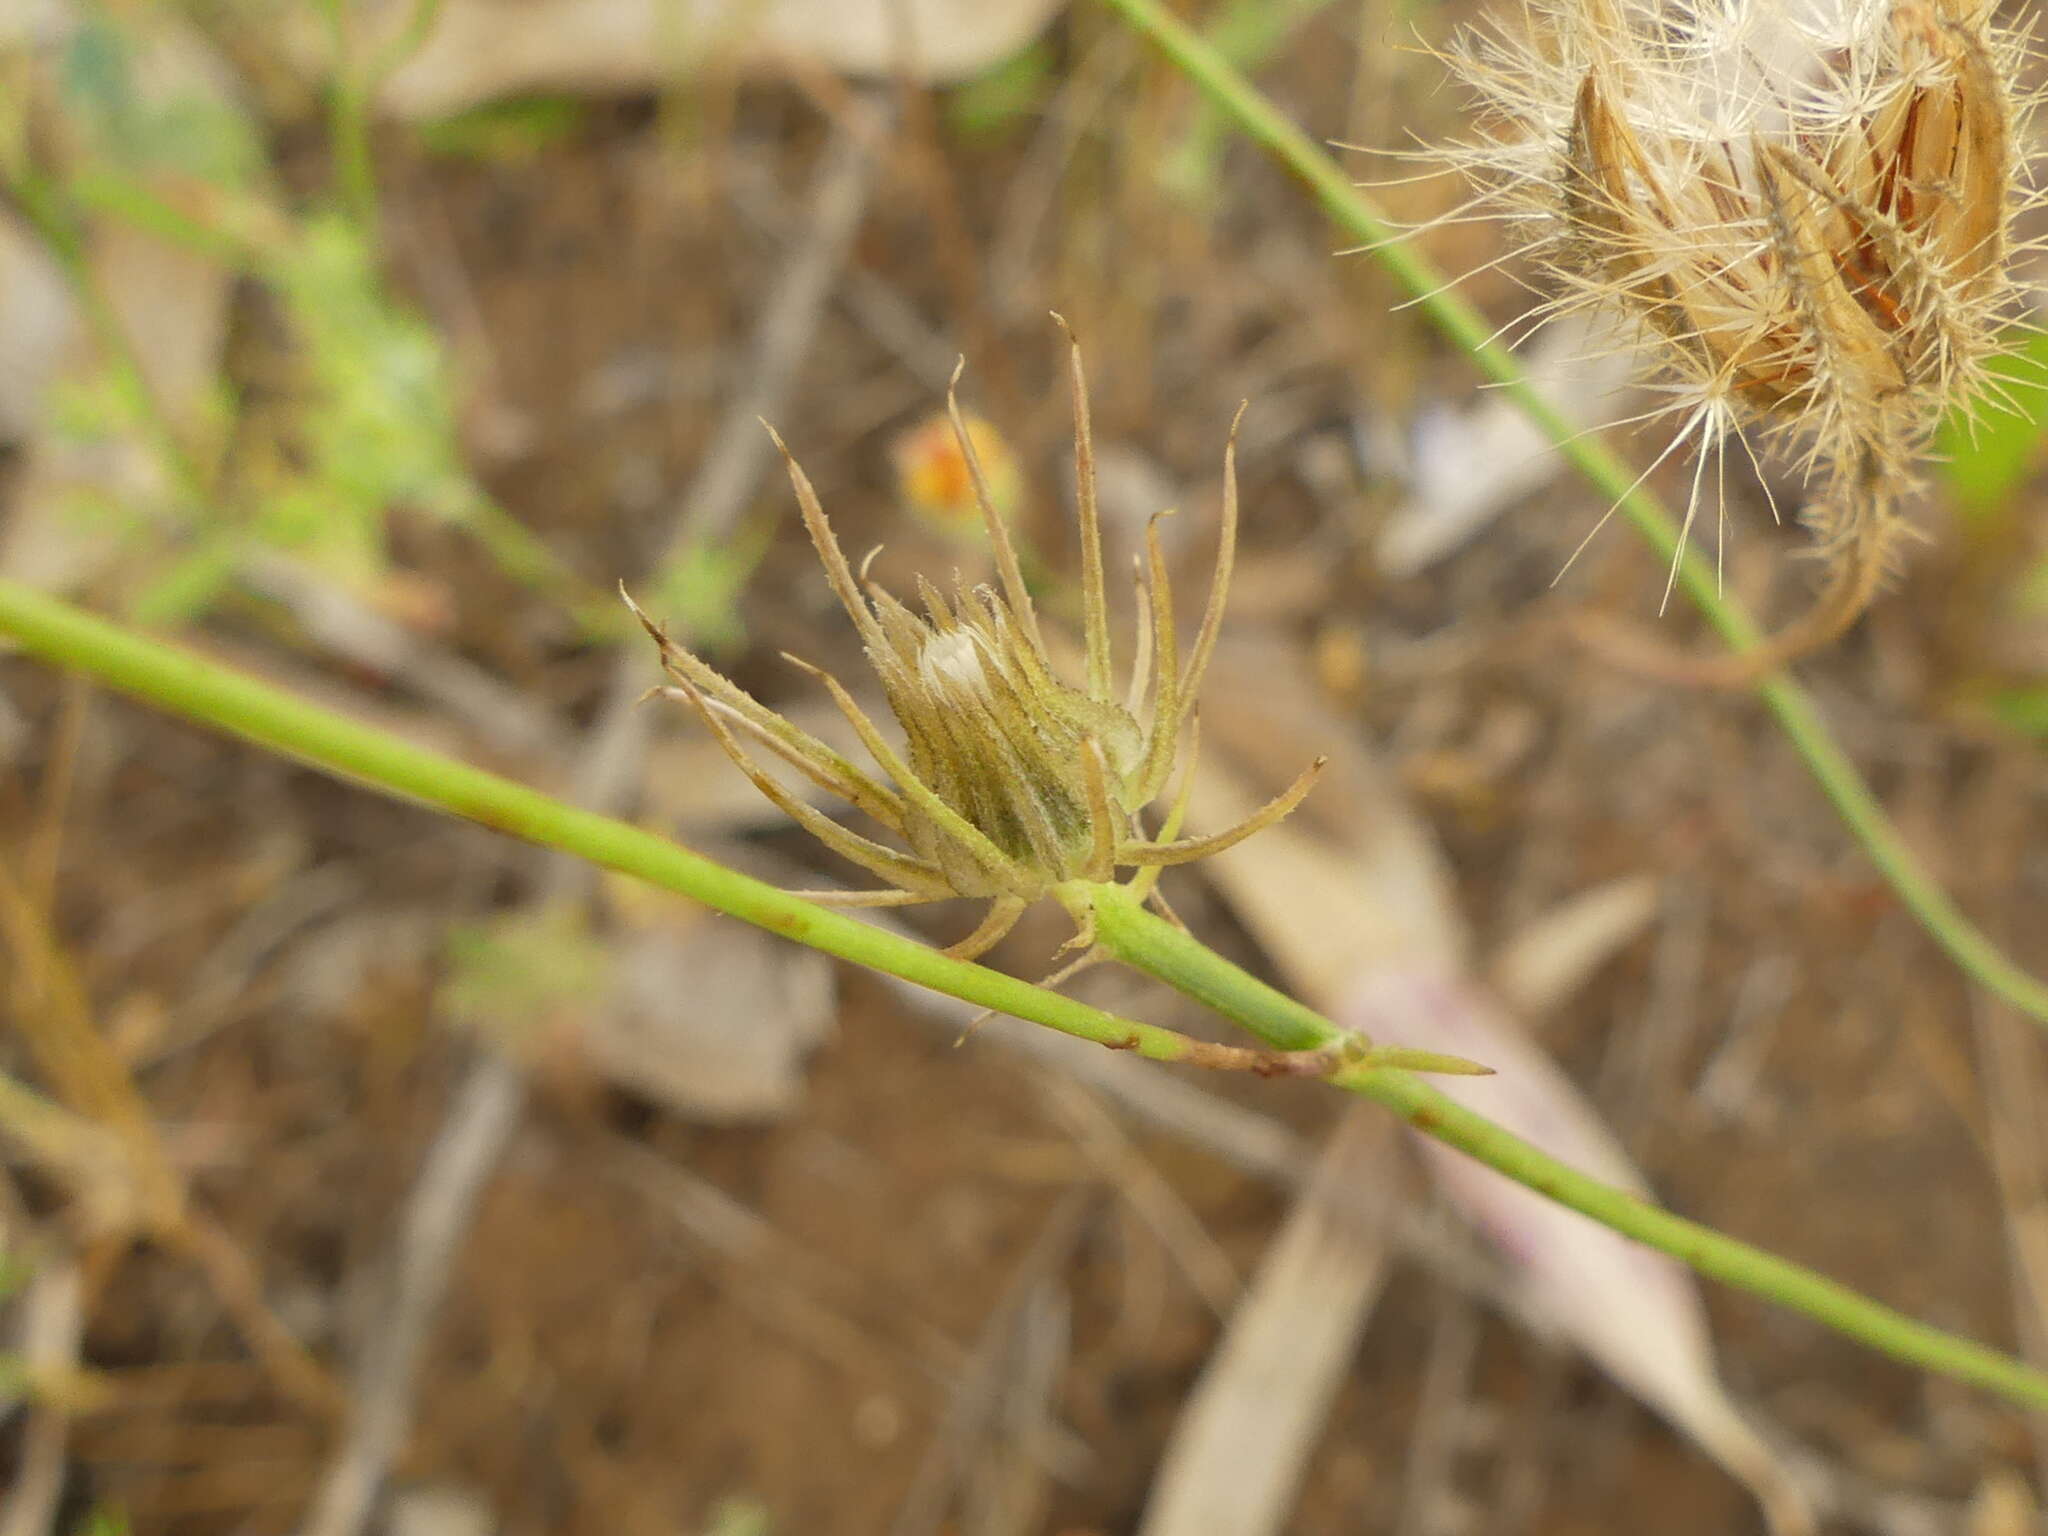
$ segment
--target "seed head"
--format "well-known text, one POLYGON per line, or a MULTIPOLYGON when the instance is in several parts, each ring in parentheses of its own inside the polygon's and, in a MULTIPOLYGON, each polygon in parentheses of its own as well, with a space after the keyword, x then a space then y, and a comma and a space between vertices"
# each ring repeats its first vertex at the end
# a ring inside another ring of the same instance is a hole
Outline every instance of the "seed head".
POLYGON ((690 705, 758 788, 827 846, 889 882, 886 889, 827 897, 848 905, 900 905, 960 896, 989 899, 988 918, 949 952, 972 957, 998 941, 1029 902, 1073 882, 1108 882, 1120 868, 1136 868, 1135 885, 1150 895, 1157 871, 1225 848, 1287 814, 1309 789, 1319 762, 1274 801, 1237 827, 1205 838, 1177 836, 1192 766, 1194 703, 1222 621, 1236 533, 1235 430, 1225 453, 1221 547, 1205 615, 1183 669, 1157 518, 1148 530, 1146 559, 1134 574, 1141 613, 1130 675, 1120 691, 1114 686, 1086 385, 1070 335, 1070 383, 1074 400, 1085 664, 1079 684, 1062 677, 1048 648, 1004 520, 993 505, 973 439, 949 390, 951 421, 994 555, 997 586, 957 584, 950 597, 920 577, 917 612, 848 564, 806 474, 783 449, 801 513, 830 585, 852 622, 905 743, 900 753, 834 676, 797 662, 821 681, 882 772, 873 776, 758 702, 640 615, 659 646, 674 695, 690 705), (906 846, 900 851, 847 828, 789 793, 758 766, 749 745, 765 749, 878 822, 906 846), (1144 831, 1139 814, 1163 795, 1183 746, 1182 791, 1155 838, 1144 831))
POLYGON ((1807 519, 1859 574, 1862 606, 1899 529, 1899 501, 1941 418, 1985 389, 1994 339, 2020 298, 2009 269, 2011 220, 2024 199, 2015 148, 2030 101, 2017 85, 2023 40, 1992 20, 1993 0, 1529 0, 1526 30, 1467 34, 1453 65, 1489 109, 1484 137, 1454 153, 1482 186, 1481 201, 1518 220, 1559 289, 1552 310, 1600 309, 1632 321, 1652 345, 1683 441, 1705 449, 1742 427, 1797 450, 1818 490, 1807 519))

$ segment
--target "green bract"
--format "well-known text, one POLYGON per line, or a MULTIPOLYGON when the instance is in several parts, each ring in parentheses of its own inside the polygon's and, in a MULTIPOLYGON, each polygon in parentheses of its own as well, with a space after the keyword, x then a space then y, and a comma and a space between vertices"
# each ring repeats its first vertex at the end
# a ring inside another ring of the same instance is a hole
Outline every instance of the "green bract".
POLYGON ((882 891, 813 893, 841 905, 901 905, 960 896, 990 900, 986 920, 948 952, 977 956, 1002 937, 1029 903, 1069 882, 1112 882, 1121 868, 1139 869, 1133 888, 1150 897, 1157 869, 1218 852, 1287 814, 1309 789, 1320 763, 1307 769, 1286 792, 1236 827, 1208 837, 1176 837, 1193 757, 1194 702, 1221 624, 1236 536, 1235 427, 1225 455, 1221 547, 1204 616, 1184 668, 1179 654, 1166 564, 1154 517, 1137 581, 1141 612, 1131 673, 1120 690, 1113 677, 1090 423, 1079 352, 1069 336, 1084 607, 1085 677, 1079 686, 1058 675, 1007 529, 992 503, 974 446, 950 391, 949 411, 994 553, 998 585, 959 586, 950 598, 920 577, 917 612, 849 566, 803 469, 783 450, 803 518, 833 590, 853 622, 906 744, 901 755, 835 677, 799 662, 822 681, 881 771, 877 778, 769 709, 639 615, 660 646, 675 694, 694 708, 734 761, 770 799, 829 847, 889 882, 882 891), (853 832, 786 791, 752 758, 750 744, 767 750, 880 823, 907 846, 901 851, 853 832), (1182 791, 1155 837, 1145 833, 1139 814, 1163 794, 1185 743, 1182 791))

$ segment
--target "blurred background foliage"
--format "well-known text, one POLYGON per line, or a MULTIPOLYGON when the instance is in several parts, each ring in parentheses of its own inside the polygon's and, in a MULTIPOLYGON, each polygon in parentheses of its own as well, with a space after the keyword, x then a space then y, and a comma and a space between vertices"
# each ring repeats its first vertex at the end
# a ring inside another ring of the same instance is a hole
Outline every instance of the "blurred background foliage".
MULTIPOLYGON (((1366 925, 1455 952, 1572 1072, 1596 1117, 1672 1200, 1959 1328, 2042 1346, 2044 1168, 2037 1038, 1961 988, 1863 868, 1783 747, 1744 707, 1619 676, 1563 638, 1573 608, 1647 609, 1657 562, 1614 536, 1552 588, 1600 506, 1548 459, 1225 123, 1096 8, 1027 0, 656 5, 652 0, 23 0, 0 13, 0 428, 9 437, 0 564, 365 714, 805 885, 823 882, 698 737, 632 705, 654 676, 609 592, 617 580, 780 706, 803 707, 776 655, 846 656, 755 415, 785 432, 859 550, 893 571, 982 570, 957 454, 932 417, 963 351, 976 438, 1050 612, 1074 616, 1060 364, 1046 309, 1074 319, 1097 377, 1105 517, 1126 561, 1161 508, 1184 580, 1206 573, 1223 430, 1246 396, 1245 650, 1216 689, 1213 818, 1307 753, 1351 753, 1319 821, 1173 896, 1207 936, 1307 992, 1366 925)), ((1228 1372, 1227 1326, 1267 1286, 1306 1316, 1326 1264, 1353 1332, 1295 1340, 1308 1407, 1265 1530, 1417 1533, 1627 1531, 1652 1507, 1670 1536, 1754 1528, 1746 1495, 1573 1353, 1517 1322, 1515 1263, 1445 1229, 1390 1139, 1364 1144, 1313 1097, 1206 1083, 1192 1099, 1048 1065, 817 960, 306 779, 8 662, 0 673, 9 1069, 42 1096, 8 1124, 24 1146, 3 1199, 0 1531, 30 1532, 1124 1532, 1184 1536, 1198 1386, 1279 1412, 1228 1372), (468 1125, 494 1127, 423 1303, 402 1260, 434 1246, 415 1198, 468 1125), (1259 1147, 1328 1184, 1392 1188, 1408 1215, 1332 1232, 1259 1147), (395 1386, 374 1371, 383 1316, 454 1298, 395 1386), (490 1120, 474 1072, 516 1058, 534 1102, 490 1120), (398 1393, 410 1430, 365 1451, 363 1401, 398 1393)), ((1932 550, 1855 639, 1814 666, 1823 697, 1961 894, 2038 969, 2048 962, 2040 739, 2048 733, 2048 346, 2015 337, 2007 404, 1951 429, 1925 515, 1932 550)), ((2009 1536, 2032 1528, 2037 1426, 1736 1306, 1714 1309, 1723 1376, 1840 1529, 2009 1536)), ((1429 53, 1480 0, 1220 0, 1181 7, 1213 41, 1419 224, 1460 195, 1388 153, 1459 124, 1429 53)), ((1761 607, 1794 607, 1804 574, 1768 515, 1798 489, 1730 476, 1731 584, 1761 607)), ((1489 230, 1450 223, 1428 238, 1503 326, 1529 304, 1489 230)), ((1533 343, 1532 367, 1591 422, 1634 414, 1616 388, 1533 343)), ((1092 997, 1198 1028, 1125 978, 1094 977, 1092 997)), ((1029 969, 1058 937, 1028 923, 1001 958, 1029 969)))

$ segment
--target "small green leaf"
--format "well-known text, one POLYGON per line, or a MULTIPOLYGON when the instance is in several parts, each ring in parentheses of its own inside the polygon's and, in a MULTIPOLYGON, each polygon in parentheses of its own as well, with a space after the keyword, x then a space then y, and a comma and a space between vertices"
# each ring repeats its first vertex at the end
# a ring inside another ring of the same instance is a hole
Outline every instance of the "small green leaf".
POLYGON ((175 627, 196 619, 213 606, 233 583, 239 562, 238 539, 212 538, 195 551, 174 560, 143 587, 130 602, 129 610, 135 621, 151 627, 175 627))
POLYGON ((1462 1076, 1494 1076, 1496 1069, 1454 1055, 1395 1046, 1373 1048, 1366 1058, 1370 1067, 1403 1070, 1420 1073, 1462 1076))
POLYGON ((2036 684, 2005 689, 1993 695, 1990 701, 1990 711, 1998 721, 2011 729, 2030 736, 2048 738, 2048 684, 2036 684))
POLYGON ((522 164, 581 132, 588 115, 584 101, 567 96, 537 95, 489 103, 421 125, 417 131, 421 145, 430 153, 447 157, 502 164, 522 164))
POLYGON ((132 1525, 125 1512, 116 1507, 102 1505, 95 1508, 74 1528, 74 1536, 132 1536, 132 1525))
POLYGON ((151 89, 148 70, 137 68, 138 47, 106 11, 88 6, 88 14, 70 38, 62 56, 58 77, 64 100, 93 150, 107 161, 129 169, 173 170, 226 189, 246 186, 264 170, 265 158, 261 135, 252 121, 229 96, 197 87, 151 89))
POLYGON ((608 958, 606 949, 590 928, 580 904, 564 903, 536 911, 522 910, 482 923, 452 930, 447 947, 448 973, 439 991, 439 1002, 452 1016, 496 1037, 515 1036, 540 1028, 558 1010, 600 993, 608 958))
POLYGON ((131 147, 136 140, 135 109, 136 97, 131 44, 103 13, 87 13, 70 37, 63 51, 58 76, 63 97, 80 122, 110 147, 131 147))
POLYGON ((650 589, 653 609, 692 645, 713 652, 733 650, 745 639, 739 612, 739 600, 771 544, 773 527, 764 521, 745 530, 735 538, 715 544, 694 544, 657 573, 650 589))
POLYGON ((0 1253, 0 1301, 5 1301, 19 1292, 26 1284, 34 1272, 33 1266, 17 1255, 0 1253))
POLYGON ((1001 138, 1042 107, 1054 88, 1056 60, 1052 48, 1040 41, 1011 56, 987 72, 953 89, 947 101, 946 120, 955 134, 962 139, 983 141, 1001 138))
POLYGON ((293 468, 267 487, 257 521, 268 536, 301 549, 307 557, 348 578, 374 577, 384 564, 386 516, 397 505, 409 505, 434 516, 467 504, 478 494, 459 453, 454 384, 441 341, 424 321, 393 301, 381 280, 374 249, 362 229, 332 213, 306 221, 299 238, 268 270, 299 343, 300 395, 290 431, 293 468))
POLYGON ((1969 516, 1980 519, 2002 511, 2041 460, 2044 438, 2048 438, 2048 332, 2037 332, 1993 364, 1995 387, 2010 400, 1982 399, 1971 414, 1954 416, 1944 426, 1937 446, 1947 462, 1944 477, 1957 505, 1969 516))

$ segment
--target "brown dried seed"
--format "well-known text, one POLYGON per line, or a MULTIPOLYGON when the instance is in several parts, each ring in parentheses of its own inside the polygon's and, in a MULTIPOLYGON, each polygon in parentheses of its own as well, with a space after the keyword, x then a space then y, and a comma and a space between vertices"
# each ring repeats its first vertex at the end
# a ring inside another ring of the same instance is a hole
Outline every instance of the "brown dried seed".
POLYGON ((1877 400, 1903 389, 1906 381, 1881 329, 1845 286, 1837 253, 1827 248, 1819 233, 1816 217, 1827 205, 1812 187, 1814 169, 1778 144, 1759 144, 1758 160, 1777 260, 1795 295, 1816 355, 1811 372, 1827 372, 1862 399, 1877 400))

